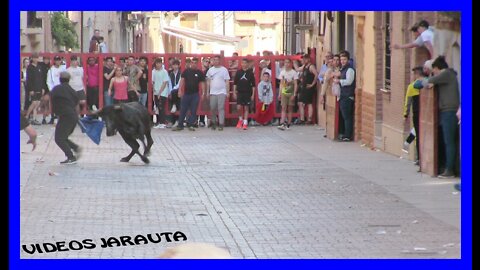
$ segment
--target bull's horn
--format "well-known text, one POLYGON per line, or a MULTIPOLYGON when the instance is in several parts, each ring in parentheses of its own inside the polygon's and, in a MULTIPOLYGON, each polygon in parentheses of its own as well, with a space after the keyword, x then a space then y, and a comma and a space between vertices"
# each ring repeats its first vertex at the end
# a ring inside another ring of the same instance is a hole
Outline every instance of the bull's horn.
POLYGON ((87 115, 95 116, 99 114, 100 112, 101 114, 102 109, 98 110, 92 111, 87 111, 87 115))

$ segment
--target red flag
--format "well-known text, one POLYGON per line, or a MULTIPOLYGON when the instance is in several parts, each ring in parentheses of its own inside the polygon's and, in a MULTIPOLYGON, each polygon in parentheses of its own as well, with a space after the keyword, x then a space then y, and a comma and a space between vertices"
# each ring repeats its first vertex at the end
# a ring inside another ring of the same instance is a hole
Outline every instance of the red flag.
POLYGON ((256 111, 256 117, 255 121, 258 123, 263 124, 261 125, 266 124, 273 119, 274 113, 274 109, 272 105, 270 103, 270 105, 259 102, 257 102, 256 111))

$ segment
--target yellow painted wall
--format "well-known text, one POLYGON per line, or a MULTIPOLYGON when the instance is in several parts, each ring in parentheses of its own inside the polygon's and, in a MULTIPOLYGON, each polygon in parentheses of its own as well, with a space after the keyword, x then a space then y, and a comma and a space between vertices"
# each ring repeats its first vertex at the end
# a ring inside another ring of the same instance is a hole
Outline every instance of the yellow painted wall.
POLYGON ((365 12, 364 31, 364 57, 363 61, 364 65, 363 75, 363 91, 373 94, 375 94, 376 80, 376 57, 374 57, 376 54, 375 42, 374 23, 374 12, 365 12))

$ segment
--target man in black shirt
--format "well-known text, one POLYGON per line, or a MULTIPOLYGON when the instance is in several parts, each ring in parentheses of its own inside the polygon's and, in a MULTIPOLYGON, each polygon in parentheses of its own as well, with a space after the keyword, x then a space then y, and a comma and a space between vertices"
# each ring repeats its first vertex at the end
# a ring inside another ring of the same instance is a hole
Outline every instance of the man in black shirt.
POLYGON ((79 100, 75 90, 69 85, 70 75, 68 72, 60 72, 60 85, 55 86, 51 91, 52 104, 53 110, 59 119, 55 131, 55 142, 65 154, 67 159, 59 163, 63 164, 75 164, 80 153, 80 147, 67 138, 73 133, 78 120, 78 115, 76 110, 79 100), (77 157, 73 156, 72 150, 77 153, 77 157))
POLYGON ((148 105, 148 77, 147 58, 143 56, 139 58, 139 67, 143 73, 139 79, 140 88, 140 92, 139 101, 143 106, 147 107, 148 105))
POLYGON ((113 93, 112 95, 108 95, 108 90, 110 83, 111 80, 114 75, 115 71, 114 65, 112 57, 106 57, 104 62, 103 73, 103 81, 104 101, 104 106, 112 105, 113 103, 113 93))
POLYGON ((249 63, 248 59, 243 59, 241 65, 242 69, 238 70, 236 73, 234 81, 234 97, 237 101, 237 109, 239 113, 239 120, 237 124, 236 128, 242 128, 246 130, 248 126, 248 117, 250 104, 253 102, 255 90, 255 79, 254 74, 249 67, 249 63))
POLYGON ((39 64, 38 59, 39 57, 37 53, 33 53, 31 62, 26 71, 26 89, 29 94, 30 100, 32 101, 30 105, 26 114, 27 120, 32 112, 33 116, 32 124, 38 125, 41 123, 36 120, 37 110, 40 105, 40 101, 46 90, 45 89, 46 80, 42 73, 42 69, 39 64))
POLYGON ((205 77, 202 71, 198 69, 193 69, 188 65, 189 64, 187 61, 187 69, 182 73, 180 83, 180 88, 178 96, 181 98, 181 106, 179 118, 179 125, 171 130, 176 131, 183 130, 184 126, 184 120, 188 110, 190 112, 190 116, 187 123, 189 130, 194 131, 194 127, 197 117, 196 113, 198 104, 200 99, 199 94, 199 87, 202 91, 202 97, 205 90, 205 77))

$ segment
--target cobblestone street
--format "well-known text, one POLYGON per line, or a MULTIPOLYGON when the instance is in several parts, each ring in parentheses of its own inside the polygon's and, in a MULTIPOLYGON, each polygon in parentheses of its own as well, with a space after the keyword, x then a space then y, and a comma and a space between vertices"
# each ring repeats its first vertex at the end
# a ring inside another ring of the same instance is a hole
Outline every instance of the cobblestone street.
MULTIPOLYGON (((97 146, 77 127, 71 139, 83 147, 83 155, 76 165, 59 165, 66 158, 53 140, 53 126, 34 126, 41 135, 36 151, 31 152, 31 145, 26 145, 27 136, 21 131, 21 245, 72 240, 93 239, 100 245, 100 238, 143 235, 165 232, 181 231, 188 237, 187 242, 207 242, 228 249, 233 256, 239 258, 460 258, 460 194, 452 188, 460 179, 447 181, 420 174, 410 161, 363 147, 356 143, 333 142, 323 137, 325 131, 313 126, 294 126, 291 130, 281 131, 274 127, 252 127, 247 132, 230 127, 220 132, 201 127, 195 131, 172 132, 168 129, 152 131, 154 141, 150 164, 146 165, 135 155, 129 163, 118 162, 131 151, 119 135, 112 137, 103 136, 101 144, 97 146)), ((27 254, 20 246, 22 258, 156 258, 166 248, 183 242, 157 243, 105 248, 84 249, 75 251, 27 254)))

